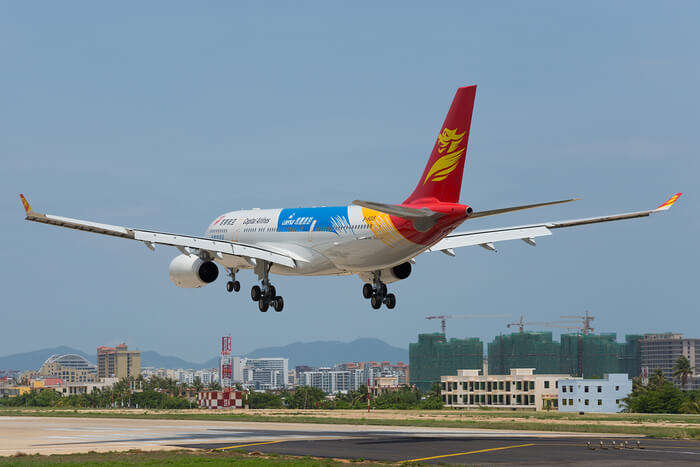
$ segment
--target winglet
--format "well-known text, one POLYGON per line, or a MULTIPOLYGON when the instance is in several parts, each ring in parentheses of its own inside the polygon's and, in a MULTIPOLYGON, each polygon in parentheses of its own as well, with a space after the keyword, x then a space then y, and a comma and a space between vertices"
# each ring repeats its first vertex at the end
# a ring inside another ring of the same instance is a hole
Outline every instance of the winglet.
POLYGON ((33 212, 29 203, 23 194, 19 194, 20 197, 26 213, 28 215, 33 212))
POLYGON ((670 198, 665 202, 655 209, 654 211, 664 211, 670 209, 671 207, 677 200, 682 194, 683 193, 677 193, 670 198))

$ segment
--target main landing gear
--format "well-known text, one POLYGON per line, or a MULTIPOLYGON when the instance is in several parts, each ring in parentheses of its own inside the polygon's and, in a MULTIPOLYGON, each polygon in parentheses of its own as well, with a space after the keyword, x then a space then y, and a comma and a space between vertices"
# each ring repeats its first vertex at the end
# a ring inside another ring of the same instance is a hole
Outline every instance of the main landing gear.
POLYGON ((237 269, 229 268, 227 268, 228 272, 229 277, 230 276, 231 280, 226 283, 226 288, 228 292, 239 292, 241 287, 240 282, 236 280, 235 275, 238 271, 237 269))
POLYGON ((363 284, 362 293, 364 298, 369 299, 372 307, 375 310, 380 308, 382 304, 385 304, 388 309, 393 309, 396 305, 396 296, 392 293, 387 293, 387 285, 380 280, 380 272, 376 271, 373 275, 373 284, 367 283, 363 284))
POLYGON ((269 283, 269 271, 271 267, 271 263, 267 262, 262 262, 256 265, 255 271, 261 280, 262 286, 254 285, 251 289, 251 296, 252 300, 258 302, 259 310, 262 312, 267 312, 269 307, 272 306, 276 312, 282 312, 284 305, 283 297, 276 295, 276 290, 274 286, 269 283))

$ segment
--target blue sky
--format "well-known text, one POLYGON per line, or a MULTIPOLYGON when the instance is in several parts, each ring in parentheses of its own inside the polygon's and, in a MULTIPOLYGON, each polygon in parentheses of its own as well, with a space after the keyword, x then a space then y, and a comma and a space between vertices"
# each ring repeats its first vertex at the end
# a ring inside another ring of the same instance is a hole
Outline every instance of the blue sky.
MULTIPOLYGON (((440 326, 424 317, 437 312, 523 315, 541 322, 590 309, 597 330, 619 334, 673 330, 700 338, 697 298, 700 224, 696 193, 700 172, 697 137, 700 118, 698 3, 678 1, 661 9, 655 2, 595 2, 585 5, 557 2, 499 2, 497 6, 463 2, 420 3, 280 2, 222 2, 120 2, 3 2, 0 6, 0 158, 0 184, 2 317, 0 355, 63 344, 93 352, 98 345, 125 341, 132 346, 202 361, 217 353, 221 334, 231 332, 234 352, 300 341, 377 337, 401 347, 440 326), (243 294, 226 294, 223 280, 201 290, 178 289, 168 280, 168 264, 178 251, 159 247, 154 254, 138 243, 25 222, 17 194, 24 191, 37 211, 124 225, 199 235, 218 213, 239 208, 345 204, 356 198, 397 203, 413 190, 457 86, 479 85, 461 199, 479 210, 579 196, 577 203, 474 221, 473 228, 575 218, 654 207, 679 190, 686 194, 669 213, 654 218, 557 231, 533 248, 521 242, 503 243, 496 255, 477 247, 458 250, 456 259, 438 253, 420 256, 410 279, 390 287, 399 296, 396 310, 375 312, 362 297, 358 278, 275 278, 275 285, 285 298, 285 312, 261 314, 247 296, 254 276, 242 273, 243 294)), ((489 338, 507 330, 502 319, 449 321, 448 335, 489 338)))

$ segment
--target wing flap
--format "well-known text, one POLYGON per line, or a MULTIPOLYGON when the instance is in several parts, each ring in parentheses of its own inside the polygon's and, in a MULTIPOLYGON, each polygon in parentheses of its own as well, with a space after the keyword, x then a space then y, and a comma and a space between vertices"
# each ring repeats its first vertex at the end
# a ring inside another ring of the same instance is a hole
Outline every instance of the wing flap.
POLYGON ((646 217, 666 211, 675 203, 682 193, 677 193, 664 203, 655 209, 643 211, 561 221, 556 221, 530 225, 507 227, 494 229, 451 233, 427 250, 430 251, 442 251, 464 246, 481 245, 488 249, 493 249, 493 242, 520 239, 530 244, 534 244, 533 238, 552 234, 550 230, 599 223, 646 217))
POLYGON ((530 239, 538 237, 552 235, 547 227, 543 226, 526 227, 497 230, 465 232, 463 233, 450 235, 440 241, 431 247, 428 251, 440 251, 459 247, 489 244, 495 242, 520 239, 530 239))
POLYGON ((296 267, 295 260, 289 256, 257 246, 224 241, 219 241, 201 237, 181 235, 161 232, 134 229, 126 227, 39 213, 33 211, 24 196, 20 194, 26 213, 26 220, 68 228, 135 240, 144 242, 150 249, 155 244, 173 246, 179 249, 192 248, 211 252, 258 259, 278 264, 292 268, 296 267))

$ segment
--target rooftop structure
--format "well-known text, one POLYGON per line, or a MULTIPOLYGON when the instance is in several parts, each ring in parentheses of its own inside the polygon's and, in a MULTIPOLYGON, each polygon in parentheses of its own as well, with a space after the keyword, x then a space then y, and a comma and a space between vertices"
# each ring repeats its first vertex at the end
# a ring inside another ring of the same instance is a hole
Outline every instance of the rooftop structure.
POLYGON ((70 383, 74 383, 93 382, 97 380, 97 370, 96 366, 80 355, 74 354, 66 354, 62 355, 52 355, 43 364, 39 372, 40 376, 55 378, 59 378, 64 381, 70 383))

